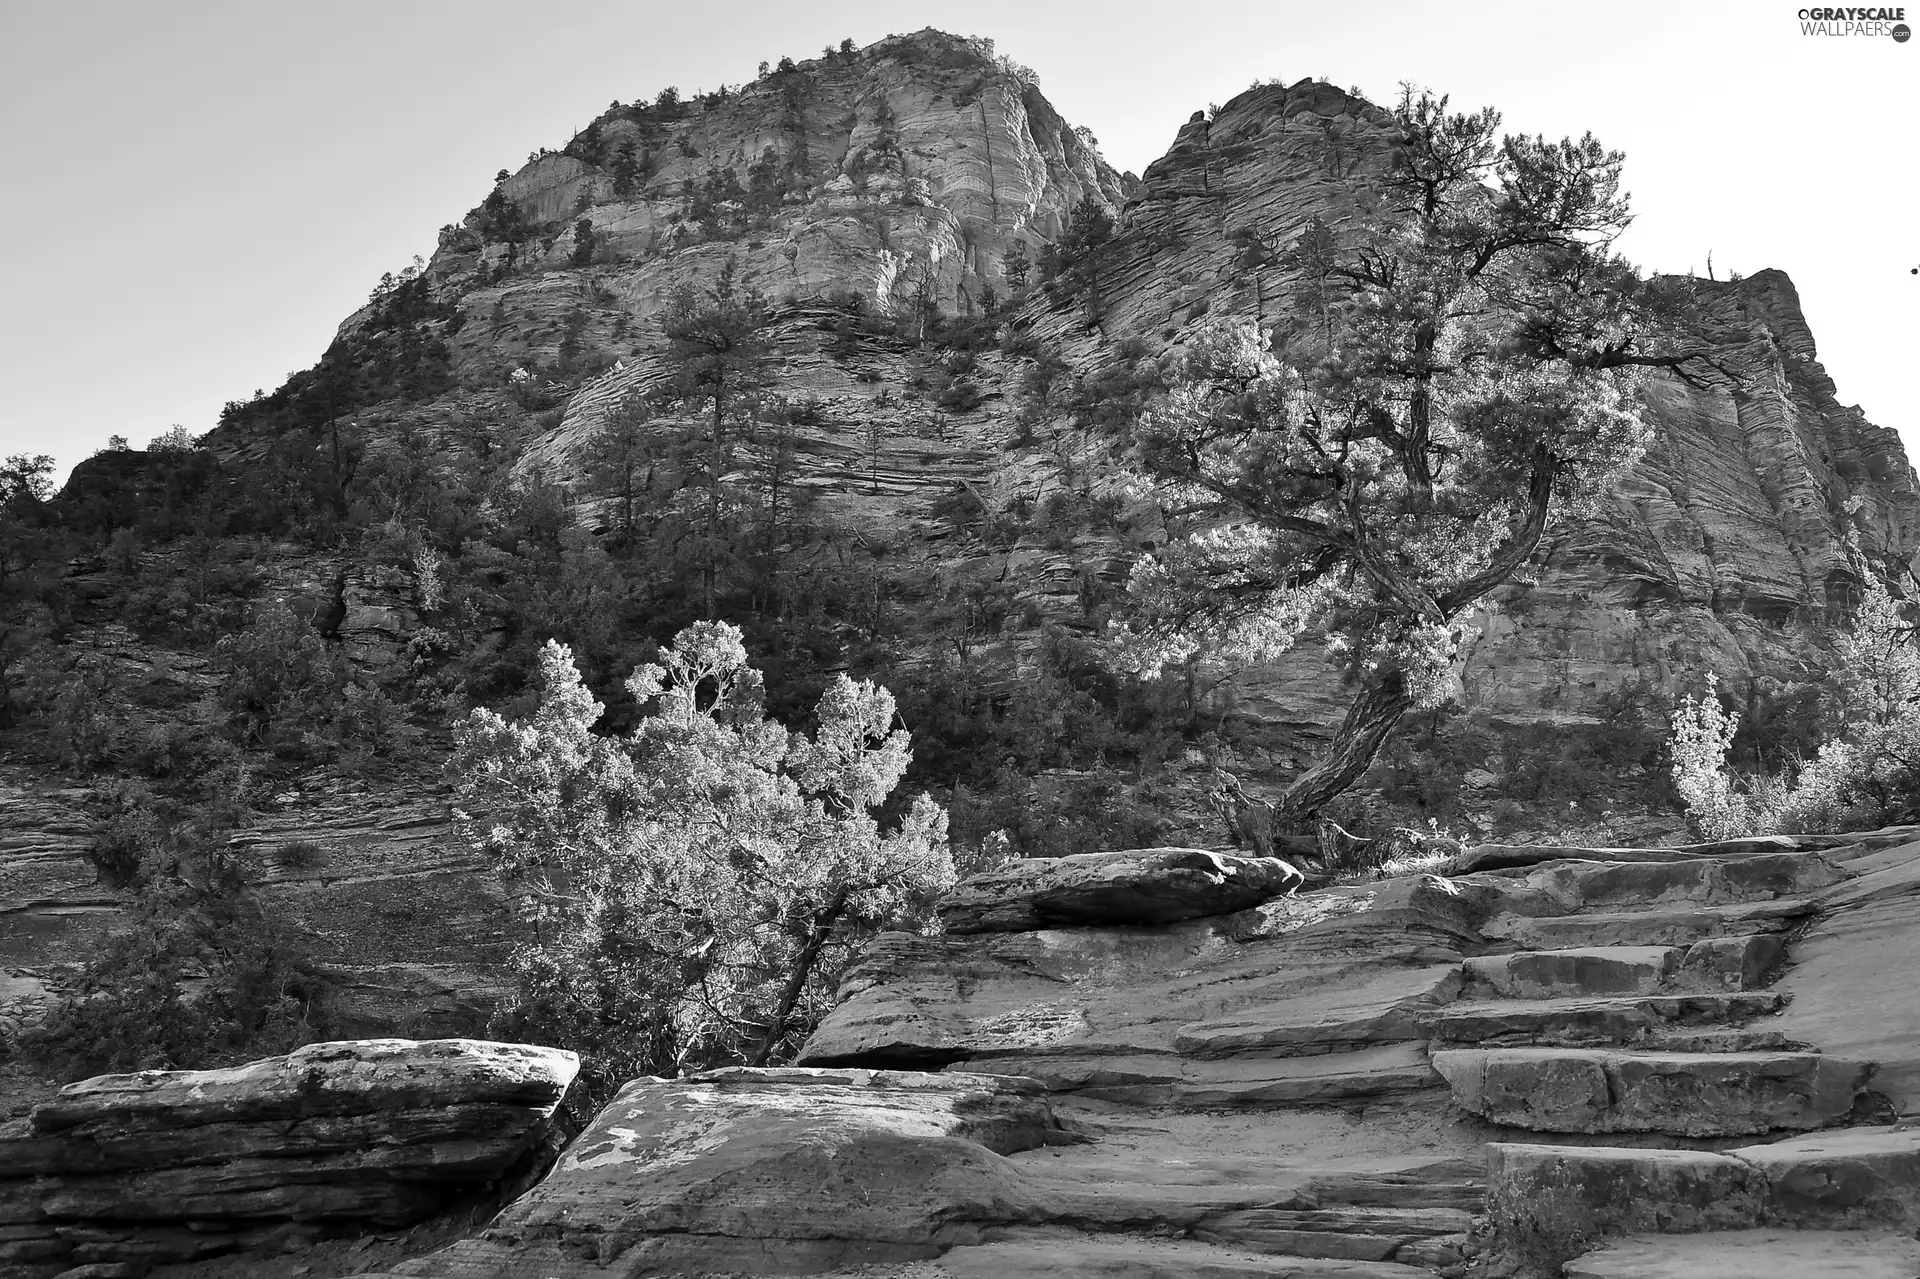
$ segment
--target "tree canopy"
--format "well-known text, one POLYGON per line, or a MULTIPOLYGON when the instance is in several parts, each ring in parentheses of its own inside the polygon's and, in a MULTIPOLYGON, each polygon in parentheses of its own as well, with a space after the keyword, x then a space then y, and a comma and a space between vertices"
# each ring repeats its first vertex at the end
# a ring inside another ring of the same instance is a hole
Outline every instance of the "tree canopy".
POLYGON ((1530 564, 1554 523, 1598 497, 1648 443, 1635 377, 1649 366, 1687 372, 1698 356, 1674 342, 1672 288, 1645 281, 1609 247, 1630 219, 1619 177, 1623 157, 1592 139, 1497 138, 1497 113, 1448 114, 1446 99, 1407 91, 1398 105, 1392 159, 1351 220, 1333 228, 1317 221, 1279 257, 1295 292, 1287 317, 1271 331, 1245 321, 1212 324, 1188 344, 1169 398, 1144 420, 1138 455, 1169 516, 1170 542, 1135 571, 1129 650, 1148 669, 1203 653, 1230 661, 1275 655, 1312 627, 1325 630, 1356 694, 1329 752, 1293 782, 1278 806, 1296 819, 1312 814, 1359 778, 1405 711, 1449 699, 1467 611, 1530 564))

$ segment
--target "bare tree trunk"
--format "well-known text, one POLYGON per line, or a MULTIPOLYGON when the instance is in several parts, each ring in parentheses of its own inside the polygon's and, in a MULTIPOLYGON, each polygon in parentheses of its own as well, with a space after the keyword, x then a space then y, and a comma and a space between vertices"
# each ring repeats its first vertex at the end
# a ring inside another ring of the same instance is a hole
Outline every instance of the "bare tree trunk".
POLYGON ((1354 784, 1369 767, 1400 718, 1413 704, 1402 677, 1396 672, 1364 685, 1340 726, 1328 752, 1295 780, 1274 806, 1276 829, 1300 833, 1312 833, 1312 822, 1319 810, 1354 784))
POLYGON ((843 885, 815 917, 807 939, 801 949, 772 1018, 747 1064, 758 1067, 764 1065, 786 1033, 788 1023, 816 963, 847 901, 849 889, 843 885))

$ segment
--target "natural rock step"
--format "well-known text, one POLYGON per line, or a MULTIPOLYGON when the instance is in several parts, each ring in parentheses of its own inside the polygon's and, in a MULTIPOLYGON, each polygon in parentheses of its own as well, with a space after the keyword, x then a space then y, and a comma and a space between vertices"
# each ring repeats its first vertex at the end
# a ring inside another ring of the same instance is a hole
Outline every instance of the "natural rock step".
POLYGON ((1896 1234, 1762 1229, 1697 1236, 1651 1235, 1623 1238, 1567 1263, 1561 1273, 1565 1279, 1753 1279, 1763 1276, 1779 1279, 1913 1279, 1920 1271, 1920 1241, 1896 1234))
MULTIPOLYGON (((1910 1233, 1920 1226, 1920 1130, 1875 1127, 1833 1130, 1722 1152, 1555 1146, 1495 1143, 1488 1146, 1488 1206, 1501 1258, 1547 1271, 1578 1249, 1574 1242, 1655 1230, 1671 1234, 1732 1231, 1762 1226, 1853 1230, 1896 1229, 1910 1233)), ((1742 1272, 1786 1276, 1830 1273, 1816 1268, 1742 1272)))
MULTIPOLYGON (((1486 1044, 1530 1043, 1536 1045, 1625 1044, 1642 1042, 1677 1027, 1734 1025, 1779 1010, 1785 998, 1769 990, 1727 993, 1663 994, 1569 1000, 1527 999, 1462 1002, 1444 1006, 1430 1015, 1429 1025, 1435 1040, 1447 1043, 1486 1044)), ((1663 1041, 1660 1046, 1671 1051, 1673 1044, 1663 1041)))
POLYGON ((1492 1143, 1487 1146, 1487 1212, 1492 1221, 1496 1270, 1555 1275, 1561 1263, 1607 1236, 1654 1230, 1681 1232, 1739 1230, 1762 1223, 1765 1182, 1754 1167, 1728 1155, 1692 1150, 1658 1150, 1492 1143))
POLYGON ((1596 947, 1484 956, 1466 960, 1467 994, 1522 999, 1550 999, 1559 997, 1646 994, 1659 990, 1677 973, 1685 951, 1671 947, 1596 947))
POLYGON ((1784 956, 1784 945, 1777 934, 1704 939, 1688 947, 1592 947, 1520 952, 1476 957, 1466 960, 1467 994, 1522 999, 1647 994, 1662 990, 1744 990, 1759 987, 1784 956))
POLYGON ((1817 903, 1803 899, 1788 899, 1717 906, 1683 906, 1634 911, 1534 917, 1509 914, 1499 915, 1482 926, 1482 935, 1533 949, 1548 949, 1593 946, 1685 946, 1708 938, 1785 931, 1819 911, 1817 903))
POLYGON ((1524 883, 1580 910, 1689 903, 1695 907, 1772 901, 1803 896, 1847 879, 1849 874, 1818 852, 1788 852, 1728 859, 1706 859, 1661 863, 1616 863, 1570 861, 1547 864, 1525 877, 1524 883))
POLYGON ((1179 1053, 1202 1059, 1258 1054, 1273 1056, 1306 1055, 1366 1047, 1385 1042, 1423 1039, 1422 1018, 1461 995, 1464 979, 1462 967, 1455 963, 1417 968, 1391 967, 1368 973, 1353 982, 1300 991, 1226 1017, 1188 1023, 1180 1027, 1172 1045, 1179 1053))
POLYGON ((1353 1098, 1437 1088, 1442 1082, 1428 1063, 1424 1044, 1409 1041, 1360 1050, 1303 1057, 1243 1058, 1188 1063, 1170 1098, 1177 1105, 1199 1107, 1329 1104, 1353 1098))
POLYGON ((1730 1153, 1757 1169, 1767 1182, 1768 1220, 1802 1227, 1845 1227, 1892 1226, 1911 1232, 1920 1231, 1920 1129, 1881 1126, 1823 1131, 1765 1145, 1742 1147, 1730 1153))
POLYGON ((1390 1262, 1325 1259, 1290 1261, 1248 1250, 1229 1249, 1195 1240, 1139 1236, 1088 1237, 1035 1232, 1025 1237, 954 1249, 915 1273, 916 1279, 1089 1279, 1433 1279, 1432 1269, 1390 1262))
POLYGON ((1345 1208, 1310 1210, 1262 1208, 1220 1214, 1195 1225, 1190 1234, 1201 1241, 1277 1255, 1375 1261, 1393 1260, 1417 1265, 1452 1265, 1465 1260, 1464 1248, 1473 1224, 1472 1214, 1455 1208, 1345 1208))
POLYGON ((1434 1067, 1450 1083, 1456 1105, 1491 1122, 1539 1131, 1570 1133, 1651 1132, 1694 1137, 1755 1134, 1779 1130, 1816 1128, 1848 1115, 1872 1070, 1869 1064, 1819 1054, 1787 1052, 1720 1054, 1541 1048, 1449 1049, 1431 1054, 1434 1067))

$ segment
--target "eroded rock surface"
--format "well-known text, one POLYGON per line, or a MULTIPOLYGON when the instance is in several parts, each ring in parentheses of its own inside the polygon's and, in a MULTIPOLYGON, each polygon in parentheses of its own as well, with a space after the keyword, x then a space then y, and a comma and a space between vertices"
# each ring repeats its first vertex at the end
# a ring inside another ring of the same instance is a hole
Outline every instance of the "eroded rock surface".
MULTIPOLYGON (((808 1067, 730 1070, 629 1084, 539 1183, 475 1236, 387 1273, 465 1279, 801 1273, 878 1279, 1295 1275, 1355 1279, 1557 1279, 1566 1273, 1665 1277, 1724 1237, 1731 1254, 1802 1264, 1827 1230, 1849 1231, 1835 1257, 1875 1265, 1902 1254, 1887 1241, 1920 1224, 1920 1129, 1856 1121, 1885 1108, 1864 1061, 1782 1033, 1787 997, 1769 984, 1790 927, 1825 924, 1820 900, 1880 901, 1920 849, 1908 833, 1812 850, 1756 846, 1696 855, 1521 859, 1504 868, 1331 888, 1167 923, 1138 920, 1160 877, 1180 914, 1220 887, 1219 862, 1161 849, 971 882, 954 896, 973 916, 1034 924, 1022 930, 881 937, 847 973, 839 1004, 804 1050, 808 1067), (1121 872, 1125 890, 1075 926, 1040 917, 1033 886, 1088 883, 1087 868, 1121 872), (1605 921, 1606 945, 1541 945, 1579 920, 1605 921), (1632 1145, 1592 1144, 1620 1131, 1632 1145)), ((63 1173, 42 1175, 30 1219, 3 1224, 22 1265, 74 1261, 97 1214, 149 1211, 141 1166, 160 1138, 201 1160, 163 1171, 183 1208, 222 1203, 279 1220, 398 1219, 452 1179, 479 1177, 468 1129, 446 1124, 419 1143, 443 1182, 381 1145, 354 1106, 381 1096, 410 1121, 429 1122, 403 1081, 367 1087, 338 1117, 277 1126, 277 1157, 222 1143, 235 1096, 271 1112, 290 1095, 266 1062, 201 1086, 99 1080, 42 1109, 12 1149, 20 1166, 67 1148, 63 1173), (259 1180, 304 1159, 314 1178, 293 1188, 259 1180), (93 1131, 89 1164, 71 1154, 75 1135, 93 1131)), ((544 1085, 478 1068, 474 1113, 537 1101, 544 1085)), ((186 1247, 156 1219, 136 1231, 149 1249, 186 1247)), ((247 1240, 227 1217, 221 1247, 247 1240)))
POLYGON ((47 1275, 72 1264, 143 1264, 242 1250, 264 1239, 406 1224, 495 1185, 525 1167, 553 1135, 551 1117, 578 1069, 578 1057, 563 1050, 465 1040, 328 1042, 231 1069, 104 1076, 71 1085, 0 1132, 0 1274, 47 1275))

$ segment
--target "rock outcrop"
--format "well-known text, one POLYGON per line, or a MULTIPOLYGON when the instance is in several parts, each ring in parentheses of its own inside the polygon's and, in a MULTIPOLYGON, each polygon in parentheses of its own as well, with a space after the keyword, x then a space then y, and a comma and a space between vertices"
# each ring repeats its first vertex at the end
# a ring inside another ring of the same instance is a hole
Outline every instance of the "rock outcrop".
MULTIPOLYGON (((382 1271, 427 1279, 636 1279, 671 1274, 802 1274, 889 1279, 1298 1276, 1302 1279, 1667 1279, 1670 1275, 1905 1274, 1920 1219, 1920 1129, 1888 1122, 1897 1103, 1860 1051, 1875 1016, 1899 1027, 1915 1008, 1913 990, 1850 985, 1846 969, 1788 995, 1777 976, 1823 973, 1796 956, 1869 905, 1899 902, 1920 863, 1920 829, 1838 839, 1760 841, 1705 850, 1577 850, 1553 860, 1473 848, 1429 874, 1287 895, 1277 869, 1191 850, 1138 850, 974 879, 953 891, 948 914, 976 932, 882 936, 853 968, 799 1065, 629 1082, 540 1181, 473 1236, 382 1271), (1156 883, 1178 908, 1152 918, 1156 883), (1822 1020, 1795 1025, 1801 1004, 1817 1003, 1822 1020)), ((315 1046, 316 1087, 293 1088, 301 1055, 209 1076, 94 1080, 43 1106, 0 1153, 33 1177, 0 1182, 5 1248, 45 1273, 122 1240, 177 1240, 157 1217, 200 1214, 195 1247, 248 1245, 259 1229, 403 1219, 451 1188, 496 1176, 515 1141, 425 1104, 451 1078, 474 1115, 506 1109, 537 1125, 573 1066, 541 1050, 463 1044, 315 1046), (452 1053, 437 1086, 392 1065, 452 1053)), ((1911 911, 1876 919, 1886 945, 1914 943, 1911 911)))
POLYGON ((573 1052, 466 1040, 325 1042, 231 1069, 104 1076, 74 1084, 21 1120, 0 1127, 0 1273, 25 1279, 87 1265, 143 1265, 287 1244, 331 1232, 373 1230, 415 1222, 464 1197, 476 1199, 533 1170, 555 1136, 552 1118, 579 1065, 573 1052))

